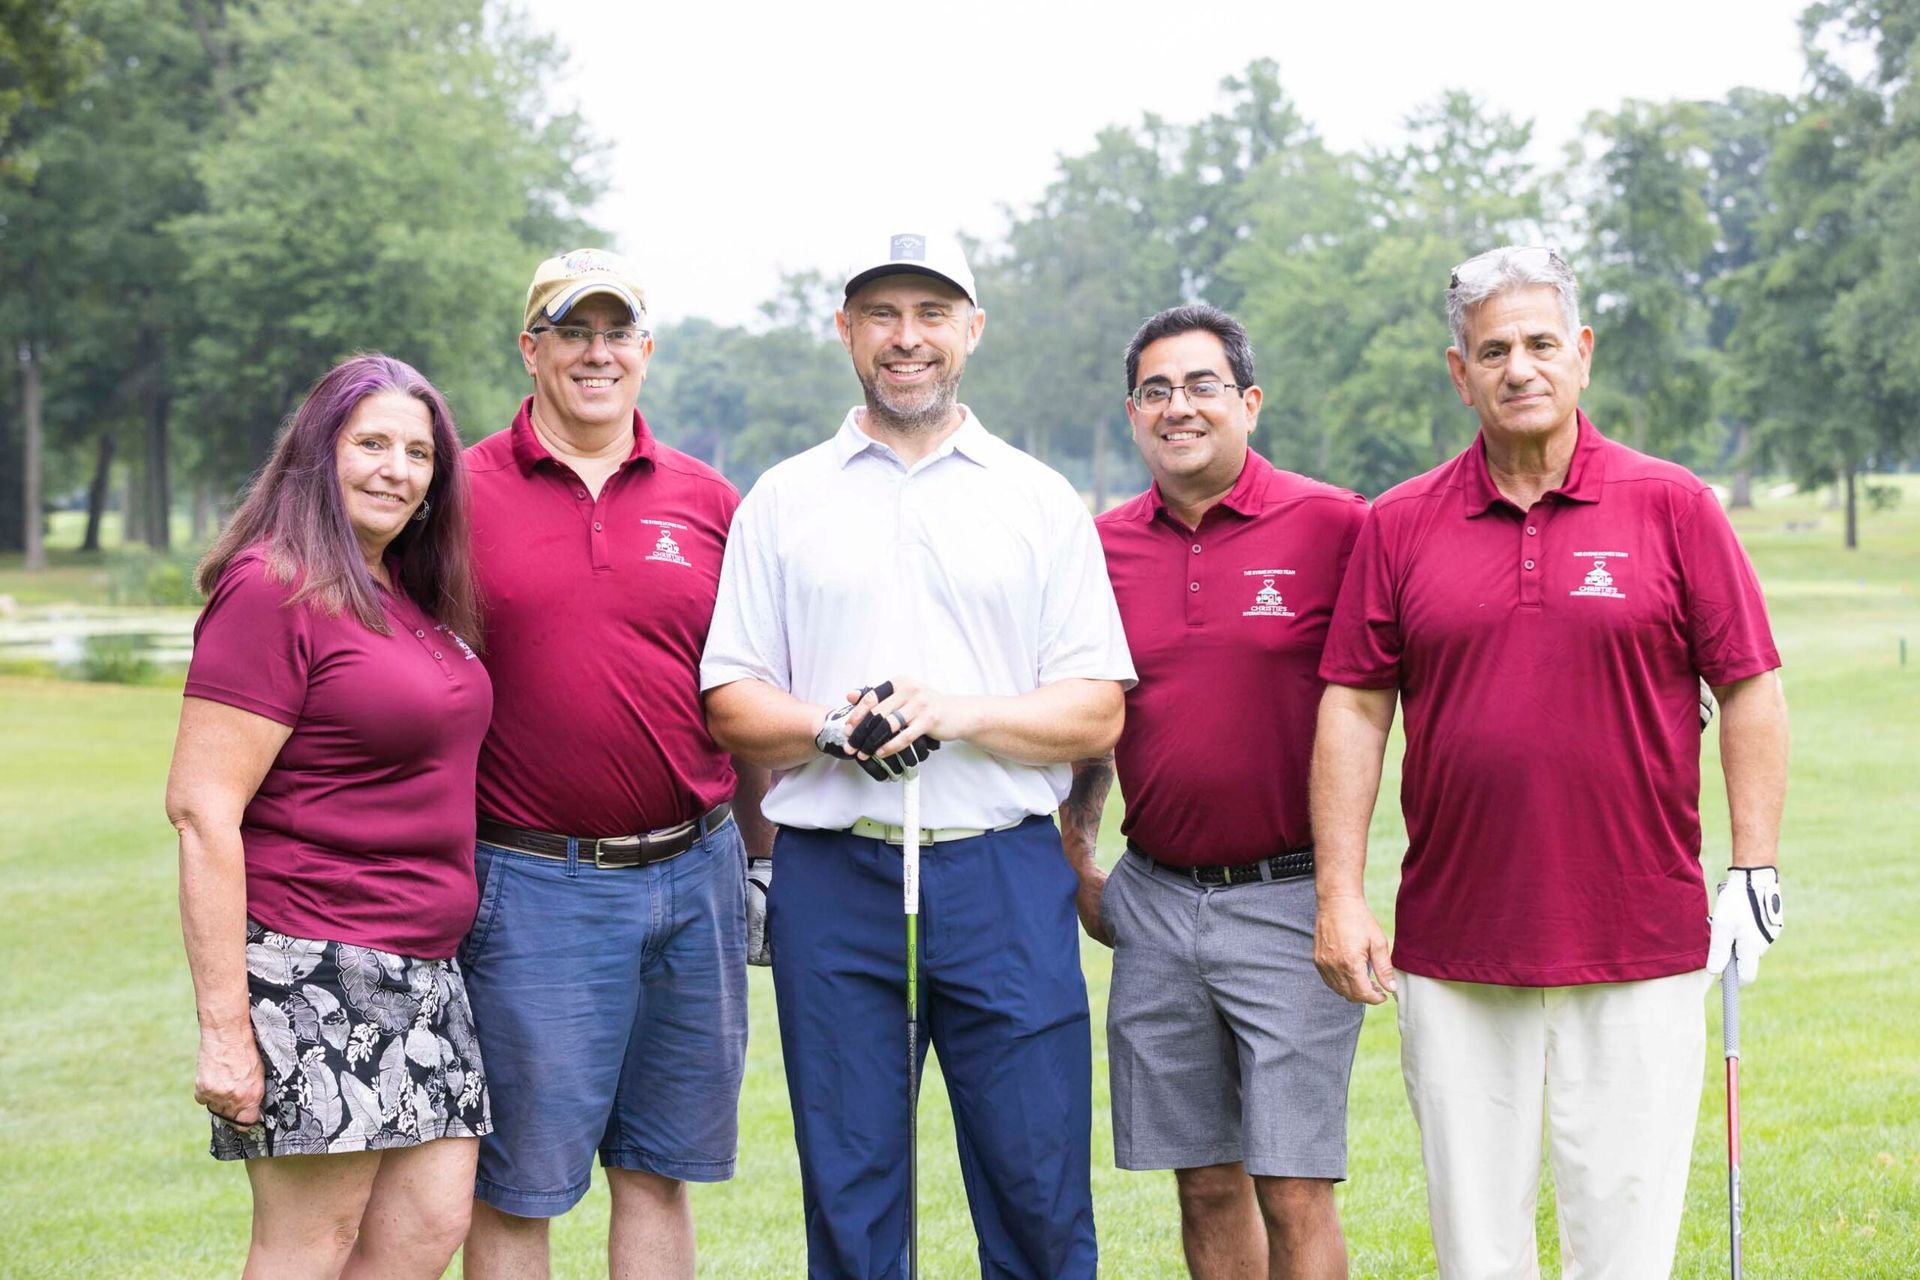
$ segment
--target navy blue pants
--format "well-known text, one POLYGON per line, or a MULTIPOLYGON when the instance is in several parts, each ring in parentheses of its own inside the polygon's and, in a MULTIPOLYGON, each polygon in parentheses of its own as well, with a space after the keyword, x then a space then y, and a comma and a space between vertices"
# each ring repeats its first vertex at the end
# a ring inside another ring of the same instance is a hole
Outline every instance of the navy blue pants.
MULTIPOLYGON (((959 1158, 985 1277, 1056 1280, 1095 1276, 1097 1259, 1089 1177, 1091 1058, 1087 998, 1079 961, 1074 877, 1050 819, 1034 818, 1015 829, 923 848, 921 866, 921 1044, 937 1051, 954 1110, 959 1158)), ((811 1278, 815 1280, 888 1280, 905 1271, 907 1192, 905 944, 900 847, 841 833, 786 828, 779 835, 769 917, 775 988, 802 1180, 811 1278)))

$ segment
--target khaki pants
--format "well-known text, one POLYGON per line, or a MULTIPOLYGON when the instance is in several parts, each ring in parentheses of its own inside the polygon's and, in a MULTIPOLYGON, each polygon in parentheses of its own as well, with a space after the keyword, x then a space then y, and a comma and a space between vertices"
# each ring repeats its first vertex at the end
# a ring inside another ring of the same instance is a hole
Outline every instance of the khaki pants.
POLYGON ((1544 1131, 1551 1157, 1565 1280, 1655 1280, 1672 1272, 1704 1067, 1705 1035, 1702 999, 1710 978, 1702 971, 1648 981, 1544 989, 1456 983, 1401 973, 1398 1009, 1405 1086, 1421 1134, 1432 1229, 1442 1280, 1533 1280, 1538 1274, 1534 1223, 1544 1131))

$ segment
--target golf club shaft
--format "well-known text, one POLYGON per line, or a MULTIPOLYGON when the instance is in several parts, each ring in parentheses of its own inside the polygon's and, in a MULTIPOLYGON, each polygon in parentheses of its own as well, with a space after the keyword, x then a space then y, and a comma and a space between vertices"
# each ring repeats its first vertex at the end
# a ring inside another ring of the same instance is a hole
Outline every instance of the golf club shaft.
POLYGON ((917 1239, 917 1095, 918 1041, 917 923, 919 908, 920 806, 918 771, 908 774, 903 783, 903 899, 906 933, 907 1079, 908 1118, 908 1193, 907 1216, 908 1251, 907 1280, 918 1280, 917 1239))
POLYGON ((1730 1273, 1732 1280, 1742 1280, 1741 1249, 1742 1242, 1740 1164, 1740 1132, 1738 1087, 1739 1057, 1738 958, 1735 952, 1722 974, 1723 1032, 1726 1078, 1729 1177, 1730 1273))

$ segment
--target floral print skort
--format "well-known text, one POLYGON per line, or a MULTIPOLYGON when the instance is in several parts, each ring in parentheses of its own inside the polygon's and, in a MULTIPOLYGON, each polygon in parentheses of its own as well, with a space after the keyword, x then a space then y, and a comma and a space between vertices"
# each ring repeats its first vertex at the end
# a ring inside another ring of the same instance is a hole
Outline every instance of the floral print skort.
POLYGON ((415 959, 365 947, 289 937, 249 920, 246 951, 251 1021, 267 1077, 261 1122, 244 1128, 213 1118, 211 1154, 222 1160, 391 1149, 448 1137, 478 1137, 492 1130, 483 1066, 464 984, 456 961, 415 959))

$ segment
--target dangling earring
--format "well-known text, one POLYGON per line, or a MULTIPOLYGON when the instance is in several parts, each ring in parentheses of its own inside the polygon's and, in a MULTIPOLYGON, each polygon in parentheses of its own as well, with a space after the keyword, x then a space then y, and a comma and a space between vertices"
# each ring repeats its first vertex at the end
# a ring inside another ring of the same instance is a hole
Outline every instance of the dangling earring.
POLYGON ((418 523, 424 522, 428 517, 430 509, 430 500, 424 498, 420 505, 410 518, 411 522, 418 523))

